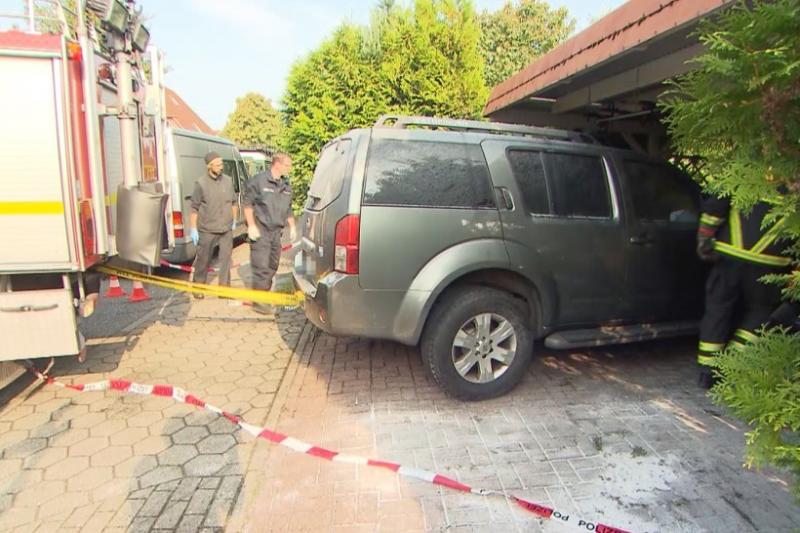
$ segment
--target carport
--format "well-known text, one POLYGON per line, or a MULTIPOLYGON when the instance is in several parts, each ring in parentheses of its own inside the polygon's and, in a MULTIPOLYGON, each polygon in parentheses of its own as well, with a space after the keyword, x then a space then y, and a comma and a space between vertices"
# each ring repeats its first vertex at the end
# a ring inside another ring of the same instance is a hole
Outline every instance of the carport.
POLYGON ((700 22, 732 4, 734 0, 631 0, 562 44, 494 88, 484 109, 484 115, 493 121, 506 122, 587 131, 610 143, 657 155, 663 154, 667 146, 665 127, 660 123, 657 102, 669 79, 689 71, 692 67, 692 59, 702 53, 703 47, 694 35, 700 22))

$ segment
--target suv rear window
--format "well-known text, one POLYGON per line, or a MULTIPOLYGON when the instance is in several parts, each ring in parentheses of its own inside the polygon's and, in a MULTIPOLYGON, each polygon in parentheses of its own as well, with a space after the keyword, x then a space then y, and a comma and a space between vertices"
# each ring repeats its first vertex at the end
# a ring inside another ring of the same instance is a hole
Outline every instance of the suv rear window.
POLYGON ((306 208, 313 210, 320 210, 325 208, 341 194, 348 160, 349 151, 352 141, 348 139, 341 139, 337 142, 327 145, 321 152, 308 193, 306 208))
POLYGON ((699 193, 690 178, 671 166, 632 160, 624 160, 625 171, 628 178, 627 183, 632 198, 634 214, 638 220, 697 223, 699 213, 699 193))
POLYGON ((559 216, 603 218, 611 218, 611 203, 607 180, 602 159, 598 156, 592 156, 562 153, 547 153, 549 163, 548 168, 549 179, 552 189, 555 214, 559 216))
POLYGON ((542 157, 540 152, 527 150, 509 150, 508 157, 514 177, 520 189, 527 212, 534 214, 550 214, 549 200, 546 179, 542 157))
POLYGON ((370 148, 363 204, 368 205, 383 205, 456 208, 491 208, 495 206, 488 169, 480 146, 467 144, 381 139, 374 139, 370 148))

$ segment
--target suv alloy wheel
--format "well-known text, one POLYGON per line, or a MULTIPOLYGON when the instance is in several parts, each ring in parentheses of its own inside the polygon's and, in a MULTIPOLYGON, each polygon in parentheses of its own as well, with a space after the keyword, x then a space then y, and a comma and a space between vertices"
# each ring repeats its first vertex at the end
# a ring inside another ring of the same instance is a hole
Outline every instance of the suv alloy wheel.
POLYGON ((428 320, 421 346, 422 356, 437 383, 450 395, 465 400, 480 400, 499 396, 509 391, 520 381, 528 367, 533 352, 533 340, 528 318, 523 305, 507 292, 487 287, 462 286, 455 288, 436 305, 428 320))

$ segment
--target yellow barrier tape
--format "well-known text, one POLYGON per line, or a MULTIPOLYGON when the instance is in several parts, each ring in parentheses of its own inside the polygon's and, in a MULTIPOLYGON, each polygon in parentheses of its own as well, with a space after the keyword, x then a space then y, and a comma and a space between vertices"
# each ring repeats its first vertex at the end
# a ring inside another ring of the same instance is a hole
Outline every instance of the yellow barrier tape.
POLYGON ((210 285, 184 281, 150 275, 125 269, 107 266, 99 266, 97 271, 127 279, 178 291, 226 298, 257 303, 286 306, 299 306, 304 299, 301 290, 293 294, 242 288, 227 287, 216 285, 210 285))
POLYGON ((64 207, 61 201, 4 201, 0 203, 0 215, 52 215, 63 214, 64 207))

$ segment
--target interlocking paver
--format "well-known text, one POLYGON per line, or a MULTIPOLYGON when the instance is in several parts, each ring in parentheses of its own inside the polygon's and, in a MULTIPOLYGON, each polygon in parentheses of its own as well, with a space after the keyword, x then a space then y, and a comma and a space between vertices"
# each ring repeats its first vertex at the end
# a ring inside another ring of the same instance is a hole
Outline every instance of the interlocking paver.
POLYGON ((194 426, 190 427, 185 427, 172 435, 172 440, 177 444, 196 444, 205 438, 209 435, 209 429, 201 426, 194 426))
POLYGON ((108 439, 105 437, 91 437, 76 443, 69 447, 68 452, 70 456, 90 456, 108 447, 109 443, 108 439))
POLYGON ((205 514, 214 496, 214 490, 197 490, 194 494, 189 503, 186 512, 189 514, 205 514))
POLYGON ((29 437, 8 446, 3 452, 3 458, 12 459, 26 458, 46 448, 47 446, 47 439, 43 438, 35 438, 29 437))
POLYGON ((80 456, 70 456, 59 462, 48 467, 45 471, 44 478, 48 480, 63 480, 68 479, 89 468, 89 461, 88 457, 80 456))
POLYGON ((192 533, 200 530, 200 526, 203 522, 204 516, 197 514, 193 515, 189 514, 184 514, 181 519, 180 523, 176 531, 180 533, 192 533))
POLYGON ((39 507, 38 518, 43 521, 54 520, 58 519, 65 520, 77 509, 90 503, 90 498, 88 493, 84 492, 69 493, 69 492, 52 500, 46 501, 39 507))
POLYGON ((101 423, 106 421, 106 412, 90 412, 73 419, 71 427, 74 428, 89 428, 100 424, 101 423))
POLYGON ((168 504, 159 515, 155 523, 154 528, 173 529, 177 527, 183 515, 188 503, 179 501, 177 502, 173 502, 168 504))
MULTIPOLYGON (((35 410, 35 406, 28 404, 20 404, 5 410, 2 413, 2 417, 5 422, 14 422, 31 415, 35 410)), ((4 444, 3 440, 0 440, 0 447, 4 444)))
POLYGON ((184 501, 189 500, 197 489, 201 482, 201 478, 183 478, 174 492, 171 497, 171 501, 184 501))
POLYGON ((220 454, 225 452, 235 445, 236 442, 232 435, 210 435, 197 444, 197 449, 204 454, 220 454))
POLYGON ((190 445, 173 445, 158 454, 157 458, 160 465, 183 465, 198 455, 197 447, 190 445))
MULTIPOLYGON (((509 491, 534 501, 635 530, 753 529, 736 510, 737 505, 763 530, 787 530, 800 519, 786 488, 769 479, 786 479, 780 472, 745 472, 740 468, 744 425, 719 412, 693 385, 692 341, 678 341, 636 346, 539 353, 522 385, 503 398, 469 405, 445 397, 428 376, 416 349, 387 342, 332 337, 312 331, 298 310, 279 312, 276 321, 263 321, 248 309, 211 298, 199 302, 178 294, 166 305, 167 292, 124 344, 90 346, 89 362, 56 365, 64 380, 86 383, 102 378, 98 371, 134 381, 173 384, 257 423, 331 449, 380 458, 442 473, 485 488, 509 491), (762 501, 755 510, 741 501, 762 501), (734 486, 741 498, 724 490, 734 486)), ((43 387, 10 403, 0 413, 0 510, 0 529, 75 528, 94 531, 257 529, 266 523, 274 531, 318 530, 337 531, 542 531, 539 520, 503 500, 456 493, 381 470, 337 464, 303 456, 241 433, 225 418, 168 400, 106 392, 79 393, 43 387), (48 512, 34 496, 68 490, 73 497, 48 512)), ((121 308, 133 314, 136 308, 120 302, 121 308)))
POLYGON ((114 466, 130 458, 133 454, 132 448, 129 446, 109 446, 93 454, 90 459, 92 466, 114 466))
MULTIPOLYGON (((22 464, 26 469, 41 468, 46 468, 61 461, 67 457, 67 449, 63 447, 48 447, 34 454, 27 456, 22 464)), ((3 476, 2 462, 0 462, 0 477, 3 476)))
POLYGON ((150 455, 145 456, 134 456, 122 462, 114 467, 114 471, 115 477, 122 478, 140 477, 157 467, 157 461, 155 457, 150 455))
POLYGON ((36 508, 30 507, 13 507, 0 514, 0 529, 5 530, 10 530, 16 527, 21 526, 25 527, 28 524, 33 523, 37 512, 36 508))
POLYGON ((71 477, 68 481, 68 490, 71 492, 89 492, 113 478, 113 471, 111 467, 105 467, 91 467, 71 477))
POLYGON ((116 502, 120 497, 124 500, 130 492, 131 488, 139 484, 135 479, 114 477, 110 480, 95 488, 92 493, 92 501, 104 504, 102 510, 106 510, 106 506, 115 507, 112 502, 116 502))
POLYGON ((134 454, 138 456, 142 455, 157 454, 171 446, 168 438, 161 436, 151 436, 137 442, 133 446, 134 454))
POLYGON ((16 505, 24 507, 31 507, 41 502, 49 501, 58 497, 66 493, 66 481, 56 480, 58 481, 45 481, 36 485, 35 487, 28 488, 18 493, 14 501, 16 505))
POLYGON ((94 437, 108 437, 114 434, 116 434, 122 431, 128 427, 126 420, 122 419, 111 419, 90 428, 90 435, 94 437))
POLYGON ((227 464, 227 460, 224 456, 214 454, 212 455, 199 455, 184 465, 184 470, 188 476, 206 476, 218 474, 227 464))
POLYGON ((165 506, 170 496, 169 492, 155 490, 148 498, 143 506, 138 512, 137 516, 159 516, 162 510, 165 506))
POLYGON ((160 466, 139 477, 139 484, 143 487, 148 487, 157 485, 182 478, 183 474, 180 467, 172 466, 160 466))

